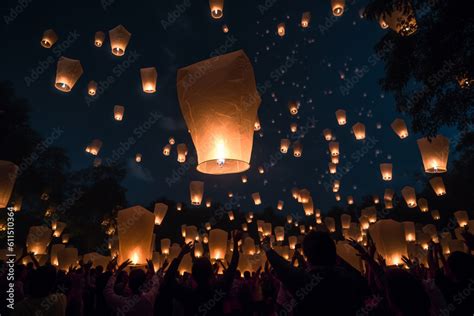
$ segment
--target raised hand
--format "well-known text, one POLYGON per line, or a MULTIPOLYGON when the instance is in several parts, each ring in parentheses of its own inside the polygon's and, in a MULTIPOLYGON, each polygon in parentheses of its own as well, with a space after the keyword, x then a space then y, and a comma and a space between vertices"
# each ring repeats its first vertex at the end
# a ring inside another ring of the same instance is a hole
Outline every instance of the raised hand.
POLYGON ((129 265, 133 262, 129 259, 128 259, 121 264, 119 266, 117 269, 117 272, 119 272, 123 270, 129 265))
POLYGON ((189 242, 189 243, 184 245, 181 250, 180 255, 182 257, 187 254, 191 252, 194 248, 194 246, 193 242, 189 242))

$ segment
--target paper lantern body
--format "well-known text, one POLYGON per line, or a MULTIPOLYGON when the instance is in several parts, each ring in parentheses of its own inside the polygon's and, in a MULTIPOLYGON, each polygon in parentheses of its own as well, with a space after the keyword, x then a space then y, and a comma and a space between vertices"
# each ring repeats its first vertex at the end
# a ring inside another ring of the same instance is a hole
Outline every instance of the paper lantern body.
POLYGON ((281 37, 285 36, 286 32, 286 30, 285 23, 282 22, 277 25, 277 32, 280 37, 281 37))
POLYGON ((67 225, 66 223, 62 222, 56 222, 56 227, 54 229, 53 236, 57 238, 60 237, 67 225))
POLYGON ((262 203, 260 195, 257 191, 256 193, 252 193, 252 197, 254 201, 255 206, 256 205, 260 205, 262 203))
POLYGON ((41 45, 45 48, 50 48, 57 42, 58 38, 58 37, 54 30, 50 29, 49 29, 45 31, 44 32, 41 41, 41 45))
POLYGON ((288 149, 290 145, 290 140, 288 139, 281 139, 280 146, 280 152, 283 153, 287 153, 288 151, 288 149))
POLYGON ((346 111, 341 109, 340 109, 335 112, 336 114, 336 118, 339 125, 345 125, 347 121, 346 116, 346 111))
MULTIPOLYGON (((94 139, 91 143, 91 144, 92 145, 88 146, 89 150, 88 152, 93 155, 96 156, 99 154, 102 144, 102 141, 98 139, 94 139)), ((87 149, 86 150, 87 152, 87 149)))
POLYGON ((382 177, 382 178, 384 181, 388 181, 392 180, 392 169, 393 167, 391 163, 383 163, 381 164, 380 165, 380 170, 382 177))
POLYGON ((51 240, 52 236, 52 230, 45 226, 32 226, 29 230, 26 243, 27 249, 28 252, 32 252, 36 255, 43 255, 47 254, 47 248, 51 240))
POLYGON ((328 165, 329 173, 331 174, 335 174, 337 171, 337 165, 331 162, 329 162, 328 165))
POLYGON ((109 36, 112 53, 116 56, 123 56, 125 53, 127 47, 130 40, 131 34, 121 25, 119 25, 113 29, 109 31, 109 36))
POLYGON ((288 105, 288 108, 291 115, 296 115, 298 112, 298 106, 297 102, 293 101, 290 101, 288 105))
POLYGON ((324 220, 324 222, 329 232, 332 233, 336 231, 336 226, 335 219, 332 217, 325 217, 324 220))
POLYGON ((155 67, 150 67, 148 68, 141 68, 140 71, 142 83, 142 88, 145 93, 152 93, 156 92, 157 76, 157 72, 155 67))
POLYGON ((57 63, 56 77, 55 82, 55 88, 63 92, 70 92, 76 83, 83 73, 83 69, 79 60, 76 60, 64 57, 60 57, 57 63))
POLYGON ((97 82, 96 82, 92 80, 88 84, 88 93, 91 97, 92 96, 96 95, 97 86, 97 82))
POLYGON ((323 131, 323 135, 326 141, 331 141, 332 139, 332 133, 330 129, 324 129, 323 131))
POLYGON ((274 229, 275 234, 277 243, 278 242, 280 242, 284 241, 284 237, 285 233, 284 232, 285 230, 283 226, 276 226, 274 229))
POLYGON ((405 236, 405 240, 408 242, 412 242, 416 241, 416 236, 415 223, 410 221, 404 221, 406 222, 402 222, 404 229, 405 236))
POLYGON ((74 267, 78 265, 78 252, 77 248, 64 248, 58 252, 58 268, 61 270, 67 271, 71 266, 74 267))
MULTIPOLYGON (((59 265, 58 258, 58 254, 61 250, 65 248, 65 245, 63 244, 55 244, 53 245, 52 245, 50 254, 51 262, 52 265, 57 266, 59 265)), ((88 262, 86 261, 85 261, 86 263, 88 262)))
POLYGON ((309 12, 304 12, 302 15, 301 24, 302 28, 307 28, 309 25, 311 17, 311 13, 309 12))
POLYGON ((434 191, 437 196, 442 196, 446 194, 446 189, 442 178, 440 177, 434 177, 429 180, 429 181, 434 191))
POLYGON ((123 120, 124 112, 124 106, 119 105, 115 105, 114 108, 114 119, 117 121, 121 121, 123 120))
POLYGON ((222 28, 222 29, 224 33, 228 33, 229 31, 229 27, 227 25, 223 25, 222 28))
POLYGON ((160 244, 161 249, 161 253, 164 255, 169 255, 170 253, 171 240, 167 238, 163 239, 161 239, 160 244))
POLYGON ((468 224, 469 220, 468 214, 466 211, 462 210, 454 212, 454 215, 460 227, 464 227, 468 224))
POLYGON ((151 248, 153 231, 155 220, 154 214, 140 206, 136 206, 125 209, 119 211, 117 217, 119 248, 119 263, 123 262, 128 259, 130 259, 134 265, 141 265, 146 264, 146 259, 152 258, 151 248))
POLYGON ((402 119, 395 119, 391 124, 391 126, 395 133, 402 139, 406 138, 409 135, 408 130, 408 129, 404 120, 402 119))
POLYGON ((272 235, 272 224, 270 223, 263 223, 263 234, 264 236, 268 236, 272 235))
POLYGON ((393 189, 387 188, 386 187, 384 194, 384 200, 392 201, 394 194, 394 193, 393 189))
POLYGON ((306 203, 303 203, 303 208, 306 216, 312 216, 314 213, 314 207, 313 202, 311 197, 306 203))
POLYGON ((102 47, 103 43, 105 39, 105 33, 101 31, 98 31, 95 33, 94 44, 97 47, 102 47))
POLYGON ((200 181, 191 181, 190 184, 190 193, 191 203, 194 205, 199 205, 201 204, 204 192, 204 182, 200 181))
POLYGON ((186 144, 178 144, 177 147, 177 161, 181 163, 184 163, 186 160, 187 152, 188 152, 186 144))
POLYGON ((185 229, 185 243, 187 244, 194 241, 198 240, 199 236, 198 231, 196 226, 192 225, 190 226, 186 226, 185 229))
POLYGON ((167 213, 168 207, 166 204, 162 203, 156 203, 154 207, 155 223, 155 225, 161 225, 162 222, 167 213))
POLYGON ((163 155, 165 156, 169 156, 171 151, 171 146, 170 144, 166 144, 163 148, 163 155))
POLYGON ((449 152, 449 139, 441 135, 439 135, 429 141, 427 138, 422 138, 417 140, 418 146, 422 157, 424 168, 426 173, 443 173, 447 171, 447 167, 449 152))
POLYGON ((330 141, 332 142, 329 142, 329 149, 331 156, 339 156, 339 143, 334 141, 330 141))
POLYGON ((226 231, 219 229, 214 229, 209 232, 209 250, 210 258, 215 260, 224 259, 227 249, 227 244, 228 234, 226 231))
POLYGON ((407 186, 403 188, 401 192, 404 199, 406 203, 409 208, 413 208, 417 206, 416 195, 415 189, 412 187, 407 186))
POLYGON ((422 212, 428 212, 429 210, 428 201, 424 198, 419 198, 417 203, 419 207, 422 212))
POLYGON ((295 123, 291 123, 290 126, 290 130, 292 133, 296 133, 298 128, 298 125, 295 123))
POLYGON ((19 168, 13 162, 0 160, 0 208, 6 208, 12 194, 14 186, 17 176, 19 168))
POLYGON ((209 0, 210 9, 212 18, 217 19, 218 19, 222 18, 223 14, 224 0, 209 0))
POLYGON ((219 56, 179 69, 177 82, 178 94, 181 110, 197 151, 198 161, 197 170, 203 173, 219 175, 242 172, 248 170, 252 151, 255 119, 261 99, 256 89, 255 75, 251 64, 244 51, 240 50, 235 52, 219 56), (202 72, 203 66, 207 71, 202 72))
POLYGON ((338 180, 334 180, 333 185, 333 192, 335 193, 339 191, 340 187, 340 181, 338 180))
POLYGON ((351 216, 348 214, 342 214, 341 217, 341 225, 342 229, 348 229, 350 228, 351 220, 351 216))
POLYGON ((303 147, 301 143, 302 142, 296 141, 293 145, 293 156, 297 158, 298 158, 302 156, 303 147))
POLYGON ((359 122, 355 124, 354 124, 352 128, 356 140, 361 140, 365 139, 366 135, 366 130, 365 125, 359 122))
POLYGON ((284 201, 280 200, 279 200, 277 204, 277 209, 281 211, 282 209, 283 211, 284 201))
POLYGON ((371 235, 377 248, 377 252, 384 257, 388 266, 398 265, 403 263, 402 256, 408 256, 407 251, 405 232, 403 224, 392 220, 387 220, 380 220, 369 228, 370 235, 371 235))
POLYGON ((432 209, 431 214, 434 220, 438 220, 440 219, 440 215, 439 210, 433 210, 432 209))
POLYGON ((331 0, 331 4, 332 12, 334 16, 342 16, 344 12, 345 4, 345 0, 331 0))
POLYGON ((248 179, 246 175, 242 175, 241 178, 242 183, 247 183, 248 179))

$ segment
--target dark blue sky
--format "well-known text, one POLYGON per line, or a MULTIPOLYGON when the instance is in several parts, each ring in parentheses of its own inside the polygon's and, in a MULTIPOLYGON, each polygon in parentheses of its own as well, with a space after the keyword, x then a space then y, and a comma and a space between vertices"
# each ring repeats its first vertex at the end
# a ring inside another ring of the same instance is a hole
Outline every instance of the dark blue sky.
POLYGON ((332 191, 326 191, 324 183, 330 183, 326 168, 329 160, 328 146, 322 135, 322 129, 330 128, 340 143, 341 153, 340 167, 351 166, 341 180, 341 196, 353 195, 357 201, 363 195, 376 193, 382 196, 385 187, 393 187, 398 193, 404 185, 415 185, 414 173, 423 171, 414 133, 402 141, 391 131, 390 124, 396 117, 404 117, 395 111, 393 97, 383 94, 377 83, 383 74, 383 64, 374 54, 373 47, 385 32, 376 23, 362 20, 358 13, 366 1, 347 1, 346 13, 340 18, 332 18, 329 1, 282 1, 226 0, 223 20, 214 20, 210 17, 208 1, 156 1, 134 0, 72 1, 31 1, 20 9, 18 0, 2 2, 1 38, 3 38, 0 79, 12 80, 18 94, 27 98, 33 107, 32 124, 45 138, 58 126, 65 130, 55 144, 66 148, 75 170, 91 165, 94 159, 83 150, 94 137, 104 142, 100 155, 105 160, 127 140, 155 111, 163 116, 121 158, 127 164, 128 174, 125 184, 129 203, 146 204, 161 196, 189 202, 189 180, 205 180, 205 196, 225 202, 228 190, 245 197, 240 203, 243 210, 258 210, 249 198, 252 192, 260 192, 264 205, 276 206, 278 199, 285 200, 285 210, 303 209, 291 197, 290 191, 293 186, 310 189, 316 206, 325 211, 336 203, 332 191), (192 165, 172 186, 167 180, 183 166, 177 163, 175 146, 170 157, 162 156, 162 149, 171 135, 178 143, 185 142, 190 149, 188 159, 196 156, 180 112, 176 91, 176 73, 178 69, 218 53, 231 52, 242 48, 252 61, 262 98, 259 115, 262 126, 261 135, 256 132, 247 185, 242 184, 239 175, 212 176, 199 174, 192 165), (70 94, 61 93, 53 87, 57 57, 62 56, 81 60, 84 73, 70 94), (102 48, 93 46, 94 32, 101 30, 107 32, 119 24, 124 25, 132 34, 125 56, 119 58, 111 54, 108 36, 102 48), (303 157, 296 160, 290 153, 281 157, 278 152, 280 139, 289 136, 289 124, 294 121, 300 126, 312 126, 303 137, 303 157), (158 70, 157 94, 149 95, 142 93, 139 68, 153 66, 158 70), (88 105, 86 87, 90 79, 110 85, 88 105), (42 32, 52 27, 60 38, 52 50, 40 47, 42 32), (368 137, 374 145, 355 140, 350 128, 357 122, 365 123, 368 137), (379 163, 392 162, 394 166, 394 179, 390 184, 381 180, 379 163), (348 124, 342 127, 337 126, 334 112, 340 108, 347 110, 348 124), (297 117, 290 116, 287 106, 288 100, 300 100, 301 106, 297 117), (113 108, 116 104, 125 106, 124 122, 113 121, 113 108), (311 11, 312 18, 309 29, 302 29, 299 24, 303 11, 311 11), (276 33, 276 25, 282 21, 286 23, 286 37, 280 38, 276 33), (143 163, 137 166, 133 160, 137 151, 143 155, 143 163), (258 166, 272 164, 262 176, 257 171, 258 166), (225 35, 220 28, 225 22, 231 31, 225 35))

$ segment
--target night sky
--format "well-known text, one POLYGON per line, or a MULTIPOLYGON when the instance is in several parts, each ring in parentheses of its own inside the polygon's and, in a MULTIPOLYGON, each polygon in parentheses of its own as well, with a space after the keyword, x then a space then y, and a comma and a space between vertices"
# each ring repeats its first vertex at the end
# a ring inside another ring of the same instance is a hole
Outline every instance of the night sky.
POLYGON ((330 187, 328 145, 321 134, 323 129, 330 128, 340 144, 341 157, 338 171, 342 173, 340 194, 343 198, 339 205, 346 205, 345 197, 352 194, 358 202, 363 195, 376 194, 383 196, 384 187, 392 187, 398 194, 403 186, 410 185, 420 189, 424 181, 416 176, 422 173, 422 163, 415 140, 421 136, 412 133, 403 141, 390 129, 390 123, 397 117, 404 118, 409 126, 411 121, 396 111, 392 96, 383 94, 377 82, 383 75, 383 63, 374 53, 373 47, 387 30, 382 30, 378 24, 361 19, 359 13, 365 1, 347 1, 346 11, 341 18, 333 18, 329 1, 225 0, 224 17, 220 20, 211 19, 207 0, 152 1, 137 0, 67 1, 46 1, 30 0, 16 17, 10 13, 22 1, 2 1, 1 37, 7 45, 2 47, 0 79, 13 81, 17 94, 29 100, 33 110, 31 118, 33 127, 46 137, 59 127, 65 131, 54 144, 66 148, 74 170, 92 165, 94 157, 83 150, 95 137, 104 141, 99 157, 105 162, 150 116, 157 112, 163 117, 148 130, 120 157, 127 167, 128 174, 124 183, 129 203, 147 205, 156 198, 163 197, 189 203, 189 181, 200 180, 205 182, 205 196, 224 203, 229 190, 242 197, 239 203, 242 209, 258 211, 266 206, 275 206, 278 200, 285 200, 285 210, 302 210, 302 206, 291 198, 291 187, 310 189, 316 207, 325 212, 336 203, 330 187), (262 99, 259 112, 262 129, 255 134, 248 184, 241 183, 240 174, 219 176, 204 175, 195 170, 195 165, 180 165, 176 160, 176 145, 169 157, 163 156, 162 149, 170 136, 189 147, 188 160, 197 158, 179 108, 176 89, 176 74, 178 69, 218 54, 227 53, 243 49, 252 62, 262 99), (57 58, 61 55, 81 61, 84 72, 71 93, 62 93, 54 88, 57 58), (302 158, 293 158, 292 151, 282 156, 279 152, 280 139, 290 137, 290 125, 293 121, 308 129, 302 138, 303 152, 302 158), (121 23, 132 35, 124 57, 111 55, 107 32, 121 23), (149 95, 142 91, 139 70, 143 67, 156 67, 158 74, 157 93, 149 95), (40 40, 44 30, 53 28, 60 38, 51 50, 41 47, 40 40), (90 80, 109 84, 92 102, 88 102, 87 85, 90 80), (382 182, 378 165, 384 162, 393 162, 394 178, 393 182, 382 182), (366 141, 356 141, 350 129, 358 121, 366 125, 366 141), (94 33, 100 30, 107 34, 106 43, 100 48, 94 47, 94 33), (113 105, 123 105, 125 109, 124 121, 118 122, 113 119, 113 105), (335 110, 346 109, 348 121, 345 126, 337 126, 335 110), (310 11, 312 16, 309 29, 302 29, 299 25, 303 11, 310 11), (298 115, 292 118, 288 110, 289 100, 298 100, 300 104, 298 115), (259 191, 264 203, 256 208, 249 196, 259 191), (277 24, 284 21, 286 25, 286 37, 280 38, 276 32, 277 24), (171 184, 170 179, 181 169, 185 173, 171 184), (134 158, 136 153, 143 154, 143 162, 136 165, 134 158), (266 172, 262 175, 257 172, 258 166, 266 166, 266 172), (221 28, 225 22, 231 30, 226 35, 221 28))

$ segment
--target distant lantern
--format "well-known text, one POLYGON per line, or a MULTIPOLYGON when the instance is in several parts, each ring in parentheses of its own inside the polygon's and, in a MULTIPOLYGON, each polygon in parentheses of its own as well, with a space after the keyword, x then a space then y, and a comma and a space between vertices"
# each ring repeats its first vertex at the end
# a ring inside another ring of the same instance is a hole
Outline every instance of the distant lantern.
POLYGON ((76 248, 71 248, 67 247, 69 248, 64 248, 59 251, 57 255, 58 261, 58 269, 66 271, 68 271, 69 268, 73 267, 73 268, 77 266, 78 264, 78 249, 76 248))
POLYGON ((170 155, 171 150, 171 146, 170 144, 166 144, 163 148, 163 155, 168 156, 170 155))
POLYGON ((51 263, 52 265, 57 266, 59 265, 58 260, 58 252, 65 248, 65 245, 63 244, 55 244, 53 245, 52 245, 50 253, 51 263))
POLYGON ((63 234, 62 237, 62 242, 63 244, 67 244, 69 242, 70 236, 69 234, 63 234))
POLYGON ((300 190, 296 187, 295 187, 291 189, 291 193, 293 198, 298 200, 300 199, 299 194, 300 194, 300 190))
POLYGON ((311 13, 309 12, 305 12, 302 14, 301 23, 302 28, 307 28, 309 25, 311 17, 311 13))
POLYGON ((310 201, 311 197, 310 191, 309 191, 306 189, 301 189, 299 192, 298 198, 298 202, 302 203, 306 203, 310 201))
POLYGON ((97 86, 97 82, 96 82, 92 80, 88 84, 88 93, 91 97, 92 96, 96 95, 97 86))
POLYGON ((241 178, 242 183, 247 183, 248 179, 246 175, 242 175, 241 178))
POLYGON ((391 126, 395 133, 402 139, 406 138, 409 135, 407 126, 404 120, 402 119, 398 119, 397 117, 391 124, 391 126))
POLYGON ((252 197, 254 201, 255 206, 256 205, 260 205, 262 203, 260 195, 257 191, 256 193, 252 193, 252 197))
POLYGON ((212 227, 210 223, 208 222, 206 222, 205 225, 205 229, 208 231, 210 231, 212 227))
POLYGON ((387 188, 386 187, 384 194, 384 200, 387 200, 392 201, 394 194, 394 193, 393 189, 387 188))
POLYGON ((291 215, 287 215, 287 219, 286 217, 287 221, 287 223, 290 224, 293 222, 293 219, 291 215))
POLYGON ((175 139, 173 137, 169 137, 168 142, 170 145, 174 145, 175 143, 175 139))
POLYGON ((434 177, 429 180, 430 183, 434 191, 437 196, 442 196, 446 194, 446 189, 442 178, 438 176, 439 177, 434 177))
POLYGON ((359 122, 355 124, 354 124, 352 128, 356 140, 361 140, 365 139, 366 135, 366 130, 365 125, 359 122))
POLYGON ((260 131, 261 129, 261 125, 258 115, 255 120, 254 127, 254 131, 260 131))
POLYGON ((141 153, 137 153, 135 157, 135 161, 138 163, 142 162, 142 155, 141 153))
POLYGON ((402 190, 401 192, 404 199, 406 203, 409 208, 413 208, 417 206, 416 195, 415 189, 414 188, 409 186, 405 186, 402 190))
POLYGON ((209 0, 210 9, 212 18, 217 19, 218 19, 222 18, 223 14, 224 0, 209 0))
POLYGON ((49 29, 45 31, 44 32, 41 41, 41 45, 45 48, 50 48, 57 42, 58 38, 58 37, 54 30, 50 29, 49 29))
POLYGON ((382 178, 384 181, 388 181, 392 180, 392 163, 383 163, 381 164, 380 165, 380 170, 382 177, 382 178))
POLYGON ((306 216, 312 216, 314 213, 314 205, 311 197, 308 202, 303 203, 303 208, 306 216))
POLYGON ((436 137, 430 140, 427 138, 422 138, 417 140, 418 146, 422 157, 424 168, 426 173, 443 173, 447 171, 447 165, 449 153, 449 139, 441 135, 437 135, 436 137))
POLYGON ((466 211, 462 210, 454 212, 454 215, 460 227, 464 227, 468 224, 469 220, 468 214, 466 211))
POLYGON ((284 22, 277 24, 277 32, 280 37, 281 37, 285 36, 286 30, 285 24, 284 22))
POLYGON ((170 252, 171 240, 167 238, 163 239, 161 239, 160 243, 161 253, 164 255, 169 255, 170 252))
POLYGON ((226 231, 219 229, 214 229, 209 232, 209 254, 211 259, 216 260, 220 260, 224 259, 227 251, 227 244, 228 234, 226 231))
POLYGON ((190 195, 191 203, 194 205, 200 205, 203 197, 204 191, 204 182, 200 181, 192 181, 191 180, 189 190, 190 188, 190 195))
POLYGON ((330 233, 334 233, 336 231, 336 227, 335 220, 333 217, 325 217, 324 220, 324 222, 327 228, 330 233))
POLYGON ((297 102, 293 101, 290 101, 288 105, 288 108, 291 115, 296 115, 298 112, 298 106, 297 102))
POLYGON ((109 31, 109 36, 112 53, 117 56, 122 56, 124 55, 131 36, 131 32, 130 34, 122 25, 119 25, 113 29, 109 31))
POLYGON ((161 224, 165 217, 169 206, 163 203, 156 203, 154 207, 155 223, 155 225, 161 225, 161 224))
POLYGON ((94 41, 94 45, 97 47, 102 47, 103 43, 105 39, 105 33, 101 31, 97 31, 95 34, 94 41))
POLYGON ((366 215, 362 215, 359 219, 361 229, 363 230, 367 230, 369 228, 370 224, 368 217, 366 215))
POLYGON ((228 211, 228 216, 230 221, 233 221, 235 218, 233 211, 228 211))
POLYGON ((326 141, 331 141, 332 139, 332 133, 330 129, 324 129, 323 131, 323 135, 326 141))
POLYGON ((99 153, 102 146, 102 141, 98 139, 94 139, 91 143, 86 149, 87 152, 95 156, 97 156, 99 153))
POLYGON ((228 33, 229 31, 229 27, 228 26, 224 24, 222 27, 222 29, 224 33, 228 33))
POLYGON ((282 226, 276 226, 274 229, 276 240, 278 242, 282 242, 284 241, 285 231, 284 227, 282 226))
POLYGON ((283 211, 284 201, 280 200, 279 200, 277 204, 277 209, 281 211, 282 209, 283 211))
POLYGON ((206 205, 207 208, 210 208, 212 204, 211 198, 207 198, 206 201, 205 205, 206 205))
POLYGON ((301 225, 299 226, 300 230, 300 234, 305 234, 306 230, 305 225, 301 225))
POLYGON ((339 162, 339 156, 332 156, 331 158, 331 162, 335 164, 338 164, 339 162))
POLYGON ((119 105, 115 105, 114 108, 114 119, 117 121, 121 121, 123 120, 124 112, 124 106, 119 105))
POLYGON ((261 100, 257 90, 253 69, 247 55, 240 50, 235 52, 211 58, 184 68, 179 69, 177 82, 178 94, 181 110, 193 140, 197 152, 198 160, 197 171, 204 173, 217 175, 224 174, 239 173, 249 169, 254 135, 254 123, 261 100), (202 67, 205 67, 206 71, 202 73, 202 67), (214 89, 208 89, 211 84, 214 89), (192 80, 193 84, 188 83, 192 80))
POLYGON ((416 236, 415 223, 411 221, 404 221, 406 222, 402 222, 404 230, 405 236, 405 240, 408 242, 412 242, 416 241, 416 236))
POLYGON ((375 223, 377 220, 377 211, 375 207, 369 207, 367 208, 366 208, 361 211, 361 215, 369 217, 368 218, 370 224, 375 223))
POLYGON ((287 153, 288 149, 290 145, 290 140, 288 139, 281 139, 280 144, 280 152, 283 153, 287 153))
POLYGON ((64 231, 67 225, 66 223, 62 222, 56 222, 56 227, 54 229, 53 235, 54 237, 59 238, 64 231))
POLYGON ((293 250, 296 248, 297 241, 297 237, 295 236, 289 236, 288 238, 289 248, 293 250))
POLYGON ((418 28, 417 22, 411 5, 409 5, 404 8, 395 8, 391 13, 384 16, 384 19, 387 25, 394 31, 403 36, 409 36, 416 32, 418 28))
POLYGON ((177 154, 178 152, 177 160, 178 162, 183 163, 186 161, 186 157, 188 150, 186 144, 178 144, 177 147, 177 154))
POLYGON ((341 225, 342 229, 348 229, 350 228, 351 220, 351 215, 347 214, 342 214, 341 217, 341 225))
POLYGON ((10 199, 14 186, 19 168, 13 163, 9 161, 0 160, 0 208, 6 208, 10 199))
POLYGON ((146 259, 152 258, 152 249, 151 251, 153 231, 155 220, 155 215, 146 209, 140 206, 136 206, 125 209, 119 211, 117 217, 119 245, 119 263, 123 263, 125 260, 130 259, 134 265, 142 265, 146 264, 146 259))
POLYGON ((402 256, 407 256, 407 248, 404 228, 402 223, 397 222, 393 220, 380 220, 369 228, 370 236, 373 238, 374 242, 377 246, 377 252, 385 259, 387 266, 391 266, 403 264, 402 256))
POLYGON ((432 209, 431 214, 434 220, 439 220, 440 218, 440 214, 439 210, 433 210, 432 209))
POLYGON ((232 198, 233 196, 233 192, 231 191, 229 191, 227 195, 228 195, 229 198, 232 198))
POLYGON ((328 165, 329 173, 332 174, 336 174, 337 170, 337 165, 331 162, 329 162, 328 165))
POLYGON ((341 109, 340 109, 335 112, 336 114, 336 118, 339 125, 345 125, 347 121, 346 116, 346 111, 341 109))
POLYGON ((354 200, 353 196, 349 195, 348 197, 347 195, 347 204, 350 205, 354 204, 354 200))
POLYGON ((51 241, 52 237, 52 230, 45 226, 30 226, 26 241, 27 252, 32 252, 36 255, 40 255, 47 254, 47 250, 48 246, 51 241))
POLYGON ((334 141, 330 141, 332 142, 329 142, 329 149, 331 156, 339 156, 339 143, 334 141))
POLYGON ((55 82, 55 88, 63 92, 70 92, 76 83, 83 73, 83 69, 79 60, 70 59, 65 57, 60 57, 57 63, 56 77, 55 82))
POLYGON ((334 180, 332 189, 334 193, 338 192, 340 188, 340 180, 334 180))
POLYGON ((185 227, 185 243, 187 244, 191 242, 193 242, 199 239, 199 235, 197 229, 197 227, 193 225, 191 225, 185 227))
POLYGON ((418 201, 418 207, 420 208, 421 212, 428 212, 429 210, 428 201, 424 198, 419 198, 418 201))
POLYGON ((259 166, 258 169, 259 174, 264 174, 265 171, 263 167, 261 166, 259 166))
POLYGON ((142 88, 145 93, 152 93, 156 92, 157 76, 157 72, 155 67, 149 67, 147 68, 141 68, 140 71, 142 83, 142 88))
POLYGON ((298 158, 301 157, 303 149, 301 142, 297 141, 293 144, 293 156, 298 158))
POLYGON ((331 0, 331 2, 332 12, 334 16, 342 16, 344 12, 345 4, 345 0, 331 0))
POLYGON ((384 200, 384 203, 385 209, 393 209, 393 201, 391 200, 384 200))
POLYGON ((194 256, 197 258, 199 258, 203 256, 204 252, 203 246, 200 242, 196 242, 194 246, 194 256))
POLYGON ((374 204, 378 204, 380 202, 379 197, 378 195, 373 195, 373 200, 374 204))
POLYGON ((290 130, 292 133, 296 133, 298 128, 297 123, 291 123, 290 126, 290 130))

